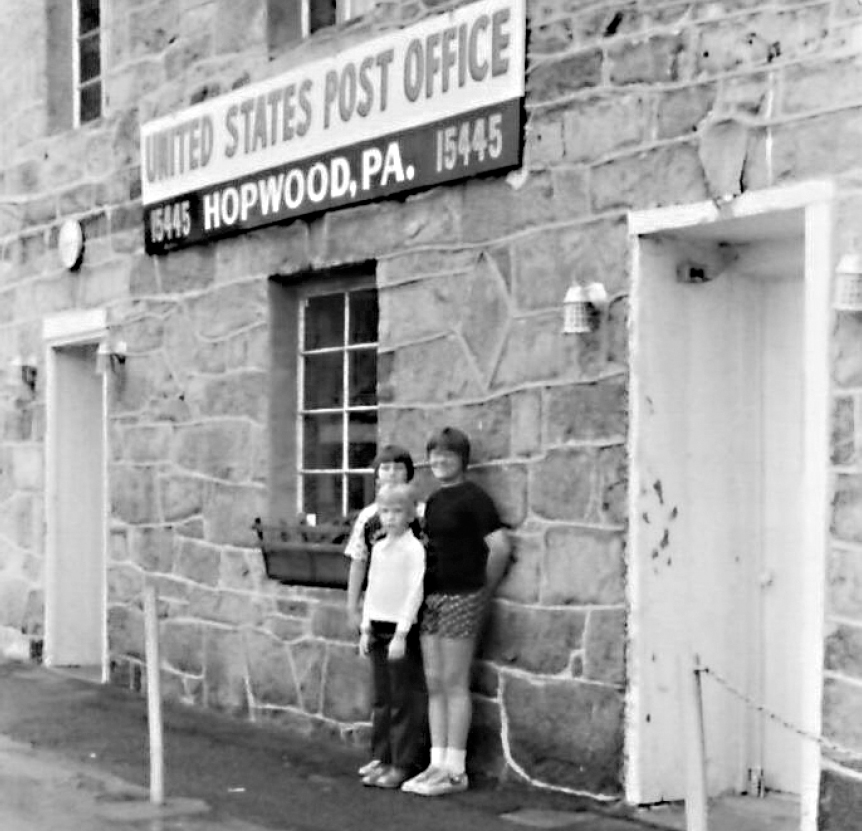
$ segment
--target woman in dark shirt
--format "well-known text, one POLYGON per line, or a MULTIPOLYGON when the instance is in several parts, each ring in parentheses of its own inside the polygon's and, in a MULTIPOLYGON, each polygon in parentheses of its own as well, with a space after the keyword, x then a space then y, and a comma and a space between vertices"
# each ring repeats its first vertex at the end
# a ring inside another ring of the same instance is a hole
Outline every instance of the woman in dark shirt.
POLYGON ((445 428, 430 438, 426 448, 431 470, 440 485, 427 501, 425 516, 427 547, 425 593, 420 630, 427 689, 431 740, 431 764, 426 770, 403 785, 402 790, 426 796, 436 796, 467 790, 468 782, 465 767, 466 745, 472 713, 469 683, 471 664, 489 596, 504 573, 510 554, 510 544, 495 504, 483 489, 465 478, 470 452, 469 438, 455 428, 445 428))

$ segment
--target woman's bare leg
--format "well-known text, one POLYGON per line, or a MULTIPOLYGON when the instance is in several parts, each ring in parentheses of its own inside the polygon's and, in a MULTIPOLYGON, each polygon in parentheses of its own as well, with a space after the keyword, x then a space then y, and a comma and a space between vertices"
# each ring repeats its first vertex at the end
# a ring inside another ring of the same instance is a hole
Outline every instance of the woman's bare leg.
POLYGON ((446 698, 446 692, 444 686, 444 661, 442 647, 442 639, 434 635, 422 635, 421 640, 423 663, 428 699, 428 716, 431 744, 432 748, 446 748, 448 729, 448 718, 446 698))
POLYGON ((444 699, 446 708, 446 729, 445 746, 449 749, 465 751, 472 717, 472 703, 470 691, 470 675, 475 646, 475 638, 440 638, 440 650, 442 658, 444 699))

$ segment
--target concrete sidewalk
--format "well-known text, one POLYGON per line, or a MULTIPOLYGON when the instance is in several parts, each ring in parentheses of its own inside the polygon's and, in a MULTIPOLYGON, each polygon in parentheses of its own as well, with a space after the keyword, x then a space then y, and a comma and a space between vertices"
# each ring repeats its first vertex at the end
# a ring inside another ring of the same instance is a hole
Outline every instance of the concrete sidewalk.
POLYGON ((467 793, 432 800, 362 787, 353 773, 364 754, 332 739, 309 738, 273 725, 260 725, 180 706, 167 706, 164 712, 166 809, 157 809, 147 803, 149 767, 145 699, 122 689, 92 684, 28 663, 0 664, 0 828, 16 831, 114 831, 145 828, 151 831, 257 831, 264 828, 285 831, 438 831, 442 828, 467 828, 471 831, 517 831, 522 828, 572 828, 593 831, 631 831, 643 825, 624 816, 624 809, 508 783, 479 783, 467 793))
POLYGON ((27 745, 0 737, 0 828, 16 831, 130 831, 141 831, 142 826, 160 831, 264 831, 258 826, 230 820, 215 820, 209 816, 209 807, 200 800, 173 798, 161 806, 150 805, 148 790, 99 771, 90 769, 47 751, 36 750, 27 745))

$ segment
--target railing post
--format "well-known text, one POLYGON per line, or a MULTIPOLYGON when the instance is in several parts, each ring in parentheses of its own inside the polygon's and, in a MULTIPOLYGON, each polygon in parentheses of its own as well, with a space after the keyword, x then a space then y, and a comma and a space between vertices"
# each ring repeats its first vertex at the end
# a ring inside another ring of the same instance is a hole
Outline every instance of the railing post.
POLYGON ((681 667, 682 681, 686 778, 686 795, 685 799, 686 831, 708 831, 708 805, 706 773, 706 756, 700 662, 696 654, 690 657, 686 654, 681 667))
POLYGON ((163 740, 163 727, 161 701, 160 658, 158 627, 157 594, 154 584, 147 583, 144 588, 145 648, 145 655, 147 667, 147 689, 150 761, 150 802, 155 805, 163 805, 165 800, 164 791, 163 740))

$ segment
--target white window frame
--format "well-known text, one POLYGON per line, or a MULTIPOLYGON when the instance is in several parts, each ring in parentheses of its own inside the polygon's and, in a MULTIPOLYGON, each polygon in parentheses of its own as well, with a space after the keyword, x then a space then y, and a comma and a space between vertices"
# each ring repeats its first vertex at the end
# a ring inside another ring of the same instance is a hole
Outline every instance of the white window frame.
MULTIPOLYGON (((366 10, 362 8, 368 0, 336 0, 336 22, 341 23, 353 19, 362 15, 366 10)), ((313 0, 301 0, 301 29, 303 38, 309 37, 311 33, 310 26, 310 7, 313 0)), ((371 0, 371 4, 373 7, 373 0, 371 0)))
POLYGON ((377 290, 375 284, 362 281, 353 287, 331 287, 319 286, 301 296, 299 308, 297 355, 297 385, 298 389, 296 433, 297 439, 297 512, 307 512, 304 502, 304 478, 308 476, 339 474, 341 481, 341 515, 347 516, 349 495, 348 480, 350 475, 373 474, 373 467, 349 468, 349 413, 372 412, 379 413, 380 405, 375 395, 375 405, 349 405, 350 361, 345 359, 342 364, 342 404, 338 407, 309 410, 305 408, 305 358, 309 355, 371 351, 377 352, 379 341, 349 344, 350 314, 349 294, 362 291, 377 290), (306 468, 304 448, 304 417, 310 414, 340 414, 342 431, 341 444, 341 466, 337 468, 306 468), (339 346, 305 349, 306 317, 309 300, 319 296, 339 294, 344 300, 344 326, 339 346))
MULTIPOLYGON (((73 0, 72 21, 72 36, 73 58, 72 62, 73 82, 73 126, 78 127, 82 126, 81 116, 80 45, 80 0, 73 0)), ((99 74, 87 82, 88 85, 97 80, 100 85, 100 95, 99 118, 104 115, 105 107, 105 78, 106 32, 108 28, 106 24, 106 4, 99 0, 99 26, 96 31, 99 42, 100 61, 99 74)))

